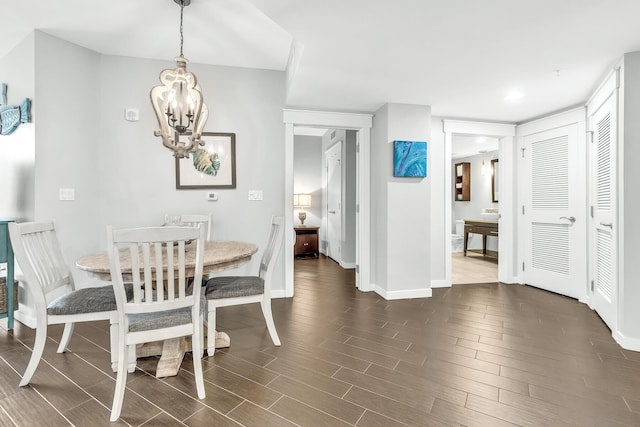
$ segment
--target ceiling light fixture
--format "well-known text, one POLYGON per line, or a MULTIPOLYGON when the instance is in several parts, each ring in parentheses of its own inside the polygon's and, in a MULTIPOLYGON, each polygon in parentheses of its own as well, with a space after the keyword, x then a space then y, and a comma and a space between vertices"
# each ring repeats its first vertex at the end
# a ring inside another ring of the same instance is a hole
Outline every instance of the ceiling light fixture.
POLYGON ((188 61, 183 55, 183 15, 184 7, 191 4, 191 0, 174 0, 180 7, 180 55, 176 58, 177 68, 163 70, 160 74, 161 85, 153 87, 150 94, 152 104, 159 123, 160 129, 154 131, 154 135, 162 137, 163 145, 173 151, 175 158, 185 158, 205 143, 201 140, 201 135, 208 117, 208 109, 195 75, 186 69, 188 61))
POLYGON ((524 97, 524 96, 522 93, 518 92, 511 92, 503 98, 507 101, 513 101, 518 100, 524 97))

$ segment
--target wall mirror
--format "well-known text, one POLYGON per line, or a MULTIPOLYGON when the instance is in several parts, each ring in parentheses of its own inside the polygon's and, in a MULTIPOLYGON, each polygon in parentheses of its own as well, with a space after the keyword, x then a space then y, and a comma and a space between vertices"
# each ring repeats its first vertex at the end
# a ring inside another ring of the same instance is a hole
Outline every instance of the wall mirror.
POLYGON ((497 203, 499 200, 499 159, 492 159, 491 162, 491 170, 492 192, 492 202, 497 203))

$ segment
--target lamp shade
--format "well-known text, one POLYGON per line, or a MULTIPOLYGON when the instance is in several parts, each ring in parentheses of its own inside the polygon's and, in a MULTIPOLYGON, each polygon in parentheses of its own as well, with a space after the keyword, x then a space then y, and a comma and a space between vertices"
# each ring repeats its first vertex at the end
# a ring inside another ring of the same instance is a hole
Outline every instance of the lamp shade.
POLYGON ((298 207, 310 207, 311 205, 311 195, 309 194, 294 194, 293 206, 298 207))

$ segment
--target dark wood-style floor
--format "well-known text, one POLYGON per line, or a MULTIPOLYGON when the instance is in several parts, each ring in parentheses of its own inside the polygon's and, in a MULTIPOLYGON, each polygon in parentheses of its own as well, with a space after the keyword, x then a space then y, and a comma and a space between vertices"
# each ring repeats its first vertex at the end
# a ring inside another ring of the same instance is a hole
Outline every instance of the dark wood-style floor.
MULTIPOLYGON (((178 376, 161 380, 154 378, 156 358, 139 360, 137 372, 130 375, 119 425, 258 426, 503 426, 510 425, 543 426, 640 426, 640 353, 621 350, 596 314, 577 301, 526 286, 489 283, 434 290, 431 299, 386 301, 374 293, 361 293, 354 288, 353 272, 340 269, 333 261, 322 258, 296 261, 296 297, 274 300, 274 316, 283 346, 273 347, 257 306, 234 307, 219 309, 219 327, 230 334, 233 346, 204 359, 207 399, 196 399, 190 356, 186 357, 178 376)), ((44 358, 29 387, 16 387, 28 360, 34 335, 31 329, 18 325, 12 334, 0 328, 0 426, 107 426, 115 378, 109 367, 107 323, 79 324, 67 354, 54 353, 62 328, 51 328, 44 358)))

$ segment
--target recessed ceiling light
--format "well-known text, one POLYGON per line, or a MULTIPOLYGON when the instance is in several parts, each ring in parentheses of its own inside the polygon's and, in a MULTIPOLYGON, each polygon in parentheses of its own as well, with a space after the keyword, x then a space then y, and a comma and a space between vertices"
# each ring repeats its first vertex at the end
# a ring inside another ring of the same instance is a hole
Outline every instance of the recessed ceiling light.
POLYGON ((521 93, 519 92, 511 92, 503 98, 507 101, 511 101, 520 99, 524 97, 525 96, 521 93))
POLYGON ((483 143, 487 141, 487 138, 485 137, 478 137, 476 140, 477 143, 483 143))

